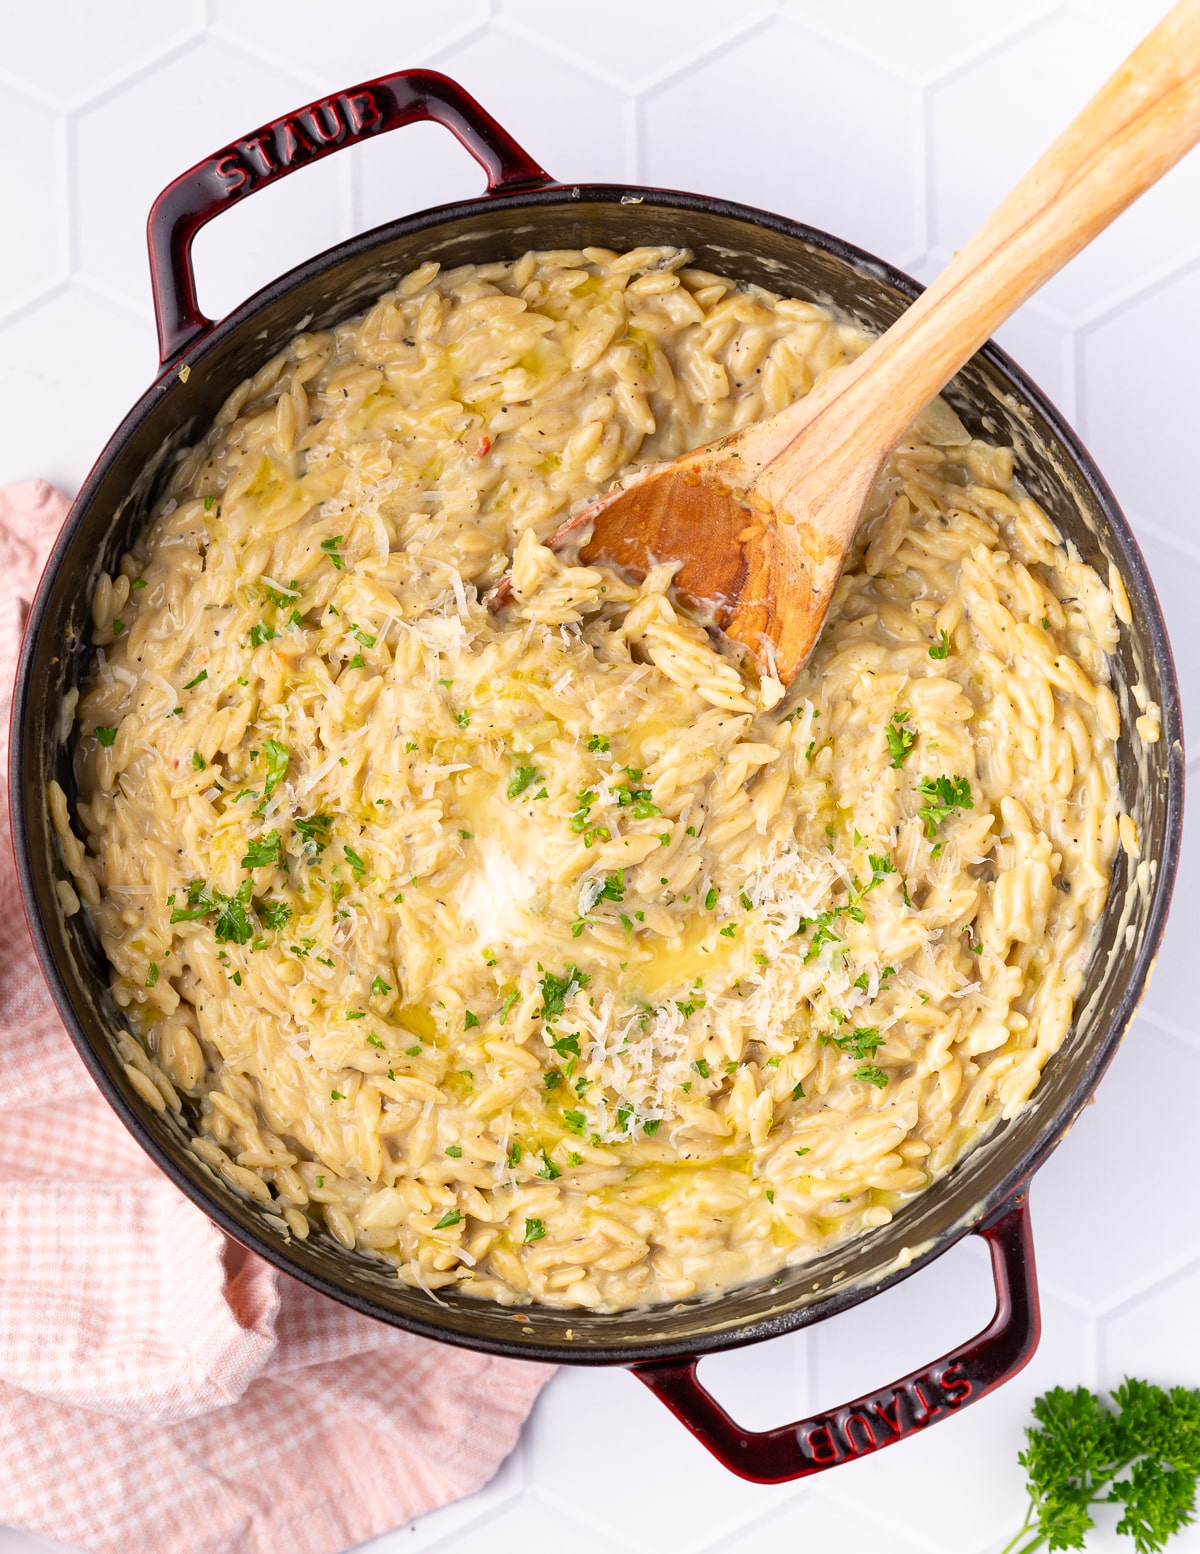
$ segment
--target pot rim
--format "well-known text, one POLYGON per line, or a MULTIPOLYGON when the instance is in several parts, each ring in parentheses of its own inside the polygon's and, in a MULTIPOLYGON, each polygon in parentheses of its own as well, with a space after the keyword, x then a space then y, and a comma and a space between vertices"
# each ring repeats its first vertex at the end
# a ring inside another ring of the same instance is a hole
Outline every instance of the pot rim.
MULTIPOLYGON (((914 299, 924 289, 917 281, 880 258, 823 231, 768 211, 706 195, 634 185, 550 183, 441 206, 396 219, 328 248, 266 284, 166 364, 117 427, 82 485, 43 570, 23 635, 11 711, 9 772, 12 836, 24 911, 42 971, 64 1024, 92 1077, 128 1130, 175 1185, 223 1231, 283 1272, 358 1312, 430 1339, 510 1358, 578 1365, 628 1365, 717 1352, 779 1336, 844 1310, 910 1276, 996 1216, 1068 1132, 1111 1061, 1143 994, 1161 940, 1176 874, 1182 836, 1184 761, 1178 678, 1159 603, 1139 546, 1110 488, 1079 438, 1041 391, 1003 350, 989 340, 977 354, 1012 386, 1065 449, 1124 551, 1125 583, 1141 611, 1140 625, 1164 683, 1161 738, 1167 742, 1168 782, 1164 843, 1143 933, 1108 1026, 1071 1091, 1012 1167, 982 1193, 976 1210, 933 1237, 908 1264, 870 1282, 833 1284, 821 1298, 742 1325, 687 1337, 601 1349, 576 1349, 565 1343, 517 1342, 454 1331, 436 1321, 391 1311, 289 1256, 289 1249, 235 1219, 159 1142, 108 1073, 78 1017, 39 911, 30 846, 25 791, 27 713, 36 696, 31 671, 48 604, 68 552, 108 470, 134 433, 223 340, 247 328, 266 307, 332 267, 397 239, 456 220, 548 205, 564 205, 583 214, 589 205, 654 206, 726 216, 824 251, 864 276, 914 299)), ((649 1325, 662 1306, 643 1308, 649 1325)))

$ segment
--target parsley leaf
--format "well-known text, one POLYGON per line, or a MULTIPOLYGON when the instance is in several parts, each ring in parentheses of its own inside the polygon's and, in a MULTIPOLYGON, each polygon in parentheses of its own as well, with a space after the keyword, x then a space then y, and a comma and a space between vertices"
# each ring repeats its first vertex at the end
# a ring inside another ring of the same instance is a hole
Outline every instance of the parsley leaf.
POLYGON ((934 838, 939 825, 956 810, 968 810, 974 808, 969 779, 959 776, 952 778, 945 774, 934 779, 923 779, 919 785, 919 793, 928 801, 918 809, 918 815, 925 824, 925 834, 928 839, 934 838))
POLYGON ((456 1209, 448 1211, 433 1227, 436 1230, 453 1227, 459 1224, 462 1219, 462 1215, 460 1211, 456 1209))
POLYGON ((547 1232, 544 1222, 539 1218, 530 1217, 526 1219, 524 1230, 524 1243, 528 1244, 544 1238, 547 1232))
POLYGON ((336 570, 342 570, 345 564, 344 560, 338 552, 338 548, 343 542, 344 536, 340 535, 320 541, 320 548, 331 560, 336 570))
POLYGON ((267 764, 267 772, 263 792, 263 803, 269 800, 275 788, 286 775, 290 760, 290 752, 287 746, 273 739, 268 739, 263 743, 262 752, 267 764))
POLYGON ((886 1038, 881 1036, 876 1027, 860 1027, 842 1035, 829 1038, 840 1050, 856 1060, 861 1061, 873 1055, 879 1047, 885 1044, 886 1038))
POLYGON ((249 843, 247 853, 241 860, 240 867, 248 869, 280 863, 280 834, 277 829, 272 831, 249 843))
POLYGON ((307 818, 297 818, 294 822, 296 832, 301 836, 306 852, 314 857, 323 852, 329 841, 329 832, 332 822, 331 817, 320 813, 307 818))
POLYGON ((208 678, 207 670, 201 669, 196 676, 184 685, 183 690, 189 690, 195 688, 208 678))
POLYGON ((930 658, 936 660, 945 660, 948 656, 950 649, 950 643, 947 631, 943 629, 939 633, 939 643, 931 646, 928 651, 930 658))
POLYGON ((285 902, 273 900, 269 900, 258 903, 256 909, 264 925, 269 929, 278 930, 284 928, 293 914, 292 908, 285 902))
POLYGON ((234 897, 220 897, 218 905, 214 936, 217 943, 233 942, 240 945, 249 942, 254 933, 254 923, 246 909, 250 900, 250 881, 246 881, 234 897))
POLYGON ((544 971, 539 983, 543 1001, 542 1018, 547 1021, 563 1014, 565 1002, 589 982, 590 978, 573 964, 568 964, 561 978, 544 971))
POLYGON ((514 776, 508 784, 506 792, 509 799, 515 799, 535 782, 540 780, 540 774, 534 766, 519 766, 514 776))
POLYGON ((352 869, 356 880, 361 880, 366 868, 365 862, 355 850, 346 845, 344 849, 344 854, 352 869))
POLYGON ((104 747, 111 747, 115 741, 117 733, 117 728, 112 726, 97 726, 93 731, 100 745, 104 747))
POLYGON ((915 744, 916 732, 907 725, 911 714, 903 711, 896 711, 885 730, 889 753, 892 758, 890 765, 894 768, 900 768, 915 744))
POLYGON ((259 622, 252 627, 249 635, 251 645, 257 648, 266 642, 274 639, 277 635, 274 629, 265 623, 259 622))

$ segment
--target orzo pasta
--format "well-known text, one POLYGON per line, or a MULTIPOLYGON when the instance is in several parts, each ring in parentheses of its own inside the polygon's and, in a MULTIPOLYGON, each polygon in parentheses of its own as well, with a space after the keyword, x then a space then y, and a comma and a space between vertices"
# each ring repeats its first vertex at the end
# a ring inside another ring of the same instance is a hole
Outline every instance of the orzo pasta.
POLYGON ((862 333, 820 308, 690 269, 684 252, 582 250, 410 275, 360 318, 296 341, 233 394, 135 548, 95 590, 96 666, 76 711, 80 844, 60 788, 50 794, 67 866, 66 910, 84 901, 110 959, 130 1079, 151 1105, 198 1109, 198 1153, 305 1237, 313 1226, 393 1263, 405 1282, 608 1311, 755 1280, 890 1216, 1028 1097, 1067 1031, 1120 838, 1137 847, 1116 790, 1117 711, 1106 664, 1118 636, 1113 595, 1014 482, 1010 452, 973 440, 940 401, 921 418, 882 476, 815 656, 785 704, 672 605, 666 569, 639 585, 554 555, 540 543, 570 509, 637 464, 673 456, 785 405, 864 346, 862 333), (479 596, 512 561, 514 602, 493 618, 479 596))

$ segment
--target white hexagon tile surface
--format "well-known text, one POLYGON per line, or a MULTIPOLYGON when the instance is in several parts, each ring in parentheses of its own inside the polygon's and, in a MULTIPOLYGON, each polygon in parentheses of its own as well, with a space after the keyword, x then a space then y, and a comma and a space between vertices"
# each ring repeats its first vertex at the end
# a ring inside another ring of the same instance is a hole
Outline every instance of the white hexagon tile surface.
MULTIPOLYGON (((603 8, 573 0, 358 0, 339 6, 300 0, 278 9, 252 0, 4 0, 0 8, 0 124, 21 126, 0 155, 0 483, 42 474, 73 491, 156 366, 142 227, 150 201, 164 183, 216 146, 315 96, 402 65, 431 64, 458 78, 559 178, 656 182, 736 198, 827 228, 928 279, 1165 7, 1164 0, 903 0, 610 0, 603 8)), ((1200 1026, 1191 979, 1200 924, 1196 822, 1190 832, 1157 978, 1096 1101, 1032 1187, 1046 1323, 1039 1355, 1011 1385, 933 1431, 800 1487, 758 1488, 725 1474, 638 1383, 622 1372, 561 1371, 544 1391, 514 1455, 482 1493, 372 1542, 363 1554, 500 1554, 550 1546, 608 1554, 746 1554, 769 1543, 850 1554, 996 1554, 1024 1513, 1016 1453, 1032 1397, 1053 1383, 1112 1385, 1125 1373, 1200 1385, 1200 1216, 1196 1204, 1200 1026)), ((1163 600, 1189 712, 1200 703, 1200 485, 1191 466, 1200 420, 1200 153, 1181 165, 1000 332, 1000 338, 1077 426, 1130 516, 1163 600)), ((762 1428, 885 1382, 977 1330, 990 1315, 991 1281, 980 1246, 965 1245, 919 1276, 820 1328, 706 1362, 705 1379, 749 1428, 762 1428)), ((217 314, 308 254, 402 212, 478 193, 483 175, 447 134, 421 125, 339 156, 234 209, 196 242, 202 301, 217 314)), ((0 1554, 30 1554, 51 1544, 0 1528, 0 1554)), ((1171 1547, 1197 1554, 1200 1532, 1193 1527, 1171 1547)), ((1089 1547, 1122 1549, 1109 1524, 1089 1547)))

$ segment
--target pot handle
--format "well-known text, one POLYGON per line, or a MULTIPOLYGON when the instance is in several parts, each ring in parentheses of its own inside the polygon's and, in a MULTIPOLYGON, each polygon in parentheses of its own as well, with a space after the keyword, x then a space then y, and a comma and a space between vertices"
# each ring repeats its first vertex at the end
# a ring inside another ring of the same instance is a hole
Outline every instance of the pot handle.
POLYGON ((899 1441, 975 1402, 1014 1376, 1030 1359, 1040 1338, 1040 1311, 1026 1193, 1022 1190, 1002 1204, 976 1231, 989 1243, 997 1300, 995 1315, 987 1327, 967 1344, 884 1389, 826 1413, 758 1434, 739 1427, 696 1377, 699 1356, 633 1365, 631 1369, 725 1467, 742 1477, 759 1483, 778 1483, 803 1478, 899 1441))
POLYGON ((448 128, 486 172, 488 194, 552 183, 550 175, 457 83, 434 70, 403 70, 320 99, 235 141, 178 177, 162 191, 151 208, 147 228, 152 289, 162 364, 166 368, 214 325, 198 308, 191 252, 192 241, 201 227, 227 207, 304 165, 310 164, 344 147, 416 121, 433 120, 448 128))

